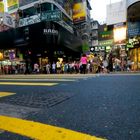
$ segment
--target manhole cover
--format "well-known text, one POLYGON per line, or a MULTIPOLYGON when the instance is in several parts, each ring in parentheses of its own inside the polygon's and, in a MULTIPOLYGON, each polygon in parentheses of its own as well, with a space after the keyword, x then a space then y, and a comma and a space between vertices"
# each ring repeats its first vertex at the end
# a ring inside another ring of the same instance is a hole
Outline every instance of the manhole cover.
POLYGON ((17 94, 14 96, 5 97, 0 99, 0 103, 4 103, 16 105, 25 106, 35 108, 50 107, 55 106, 55 105, 60 103, 71 98, 73 95, 73 94, 68 92, 62 91, 48 91, 46 92, 42 92, 26 94, 17 94))

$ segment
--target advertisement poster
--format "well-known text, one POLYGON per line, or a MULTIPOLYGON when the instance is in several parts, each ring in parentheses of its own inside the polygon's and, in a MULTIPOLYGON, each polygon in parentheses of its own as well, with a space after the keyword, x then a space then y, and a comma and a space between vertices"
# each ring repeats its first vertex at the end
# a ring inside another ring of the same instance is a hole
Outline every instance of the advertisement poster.
POLYGON ((7 0, 7 5, 8 11, 14 10, 14 9, 18 8, 18 0, 7 0))
POLYGON ((0 0, 0 13, 4 13, 4 4, 2 0, 0 0))
POLYGON ((73 22, 76 23, 82 22, 86 20, 86 4, 84 1, 83 3, 81 2, 79 3, 75 3, 73 6, 73 22))

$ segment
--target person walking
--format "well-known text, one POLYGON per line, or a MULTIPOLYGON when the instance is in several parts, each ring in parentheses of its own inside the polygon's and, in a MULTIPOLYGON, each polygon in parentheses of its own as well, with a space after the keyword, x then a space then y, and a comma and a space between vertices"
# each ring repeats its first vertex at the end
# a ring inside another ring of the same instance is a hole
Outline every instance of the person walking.
POLYGON ((82 65, 82 73, 85 74, 86 72, 87 62, 87 58, 86 54, 83 54, 80 60, 80 61, 82 65))

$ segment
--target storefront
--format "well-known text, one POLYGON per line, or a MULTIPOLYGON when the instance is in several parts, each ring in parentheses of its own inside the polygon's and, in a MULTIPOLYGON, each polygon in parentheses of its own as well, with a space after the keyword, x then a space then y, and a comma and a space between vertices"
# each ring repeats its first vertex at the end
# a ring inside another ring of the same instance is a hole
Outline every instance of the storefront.
POLYGON ((139 15, 140 11, 140 1, 138 0, 128 0, 127 18, 128 34, 128 46, 127 44, 129 51, 129 56, 132 62, 132 69, 135 70, 140 70, 140 13, 139 15))
POLYGON ((21 63, 29 61, 29 62, 32 68, 34 63, 38 63, 42 68, 47 62, 53 63, 51 62, 55 62, 59 59, 57 58, 62 58, 66 61, 80 57, 81 53, 82 40, 77 36, 73 33, 71 33, 63 27, 57 23, 55 22, 42 22, 34 24, 31 25, 9 30, 0 34, 1 39, 0 40, 2 53, 4 58, 1 62, 2 65, 15 65, 16 62, 17 66, 21 61, 21 63))

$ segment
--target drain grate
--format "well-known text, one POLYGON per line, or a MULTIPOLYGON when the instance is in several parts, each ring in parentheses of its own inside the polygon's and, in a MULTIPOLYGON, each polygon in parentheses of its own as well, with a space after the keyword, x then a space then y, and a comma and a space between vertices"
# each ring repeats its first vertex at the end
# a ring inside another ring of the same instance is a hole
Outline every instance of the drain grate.
POLYGON ((0 99, 0 103, 5 103, 15 105, 25 106, 28 107, 36 108, 49 107, 47 108, 54 106, 67 100, 71 98, 73 95, 72 93, 63 91, 48 91, 46 92, 42 92, 26 94, 17 94, 13 96, 5 97, 0 99))

